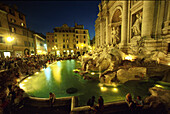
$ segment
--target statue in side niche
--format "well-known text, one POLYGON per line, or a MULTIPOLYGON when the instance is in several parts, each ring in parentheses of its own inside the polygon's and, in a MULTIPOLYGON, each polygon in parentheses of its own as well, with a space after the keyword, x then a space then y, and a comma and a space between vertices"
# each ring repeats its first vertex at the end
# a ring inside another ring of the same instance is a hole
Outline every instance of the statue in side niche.
POLYGON ((135 36, 136 36, 141 34, 141 30, 140 26, 142 22, 142 18, 141 18, 140 14, 136 14, 136 20, 132 27, 134 35, 135 36))
POLYGON ((119 43, 120 42, 119 33, 119 27, 113 27, 112 35, 113 41, 114 46, 115 45, 119 43))

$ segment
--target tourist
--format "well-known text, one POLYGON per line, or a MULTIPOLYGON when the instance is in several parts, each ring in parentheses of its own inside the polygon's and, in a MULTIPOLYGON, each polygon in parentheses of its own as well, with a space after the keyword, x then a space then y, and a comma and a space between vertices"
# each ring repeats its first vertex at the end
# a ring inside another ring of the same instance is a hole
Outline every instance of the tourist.
POLYGON ((136 103, 137 107, 143 107, 143 102, 140 96, 137 96, 136 103))
POLYGON ((51 107, 53 107, 53 106, 55 99, 55 94, 51 92, 49 94, 49 98, 51 107))
POLYGON ((87 105, 91 106, 89 107, 94 107, 94 102, 97 102, 95 100, 95 96, 92 96, 92 98, 88 100, 87 105))
POLYGON ((129 92, 126 96, 126 100, 125 100, 127 103, 129 107, 129 111, 132 113, 135 113, 136 109, 136 106, 132 99, 132 97, 130 93, 129 92))
POLYGON ((104 107, 104 101, 101 95, 98 100, 99 110, 102 114, 104 107))

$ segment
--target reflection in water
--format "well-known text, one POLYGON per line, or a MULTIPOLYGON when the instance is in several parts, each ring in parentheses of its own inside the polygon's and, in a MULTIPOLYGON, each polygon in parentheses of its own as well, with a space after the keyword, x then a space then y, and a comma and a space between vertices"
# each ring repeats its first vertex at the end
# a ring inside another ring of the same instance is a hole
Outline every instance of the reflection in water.
MULTIPOLYGON (((53 73, 53 76, 55 80, 59 84, 61 83, 61 65, 59 64, 59 67, 58 64, 59 62, 57 62, 57 66, 54 66, 52 67, 52 73, 53 73)), ((61 62, 60 63, 61 63, 61 62)))
POLYGON ((49 68, 46 68, 45 72, 46 80, 49 81, 50 81, 51 77, 51 67, 47 67, 49 68))

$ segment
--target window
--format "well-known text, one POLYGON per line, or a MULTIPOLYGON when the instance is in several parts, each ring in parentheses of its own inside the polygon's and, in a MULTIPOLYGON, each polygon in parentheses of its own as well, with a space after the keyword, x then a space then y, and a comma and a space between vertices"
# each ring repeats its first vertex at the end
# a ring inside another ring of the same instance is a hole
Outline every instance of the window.
POLYGON ((48 38, 49 38, 49 36, 45 36, 48 38))
POLYGON ((57 39, 55 39, 55 42, 57 42, 57 39))
POLYGON ((0 36, 0 43, 3 43, 3 38, 4 37, 0 36))
POLYGON ((76 42, 75 38, 74 40, 73 38, 73 42, 76 42))
POLYGON ((66 42, 68 43, 69 41, 67 38, 66 42))
POLYGON ((69 45, 67 45, 67 48, 69 48, 69 45))
POLYGON ((54 35, 57 36, 57 34, 54 35))
POLYGON ((65 35, 66 34, 63 34, 63 38, 65 35))
POLYGON ((15 11, 13 9, 9 9, 9 13, 14 16, 15 16, 15 11))
POLYGON ((68 33, 67 36, 68 38, 68 33))
POLYGON ((49 42, 49 40, 46 41, 49 42))
POLYGON ((86 31, 84 31, 84 34, 86 34, 86 31))
POLYGON ((25 46, 27 46, 27 41, 24 41, 25 46))
POLYGON ((83 37, 86 38, 86 36, 83 37))
POLYGON ((23 20, 23 16, 20 12, 19 14, 19 18, 22 20, 23 20))
POLYGON ((40 46, 43 46, 42 42, 41 44, 40 42, 40 46))
POLYGON ((51 41, 54 42, 54 40, 51 41))
POLYGON ((63 48, 65 48, 65 45, 63 43, 63 48))
POLYGON ((65 42, 65 39, 63 39, 63 42, 65 42))
POLYGON ((78 31, 75 32, 78 33, 78 31))
POLYGON ((28 43, 29 47, 31 47, 31 43, 29 41, 28 43))
POLYGON ((73 37, 75 37, 75 34, 73 34, 73 37))
POLYGON ((78 36, 75 37, 78 38, 78 36))
POLYGON ((84 45, 86 42, 87 41, 84 41, 84 45))
POLYGON ((11 22, 14 23, 16 22, 16 20, 11 18, 11 22))
POLYGON ((16 33, 16 29, 14 27, 10 27, 10 32, 16 33))
POLYGON ((24 23, 20 23, 21 26, 25 26, 25 24, 24 23))
POLYGON ((23 35, 26 36, 27 34, 27 33, 24 29, 23 31, 23 35))
POLYGON ((78 45, 78 40, 77 43, 78 45))
POLYGON ((32 43, 32 47, 34 47, 34 43, 32 43))
POLYGON ((76 48, 76 46, 77 45, 73 44, 73 47, 76 48))
POLYGON ((0 27, 2 27, 1 22, 0 20, 0 27))

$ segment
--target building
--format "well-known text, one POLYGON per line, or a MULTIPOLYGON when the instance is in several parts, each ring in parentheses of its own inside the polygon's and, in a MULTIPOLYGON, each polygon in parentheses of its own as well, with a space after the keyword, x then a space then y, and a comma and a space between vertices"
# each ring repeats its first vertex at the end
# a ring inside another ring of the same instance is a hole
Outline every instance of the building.
MULTIPOLYGON (((11 54, 7 51, 9 46, 8 40, 5 39, 6 37, 7 39, 10 34, 9 33, 9 27, 7 19, 7 12, 4 11, 0 9, 0 18, 1 16, 0 21, 0 57, 4 55, 4 54, 8 55, 11 54)), ((10 43, 10 40, 9 41, 10 43)))
MULTIPOLYGON (((39 45, 40 44, 35 44, 37 40, 37 36, 36 33, 31 30, 27 28, 26 23, 26 19, 24 14, 19 11, 18 10, 16 6, 11 6, 1 3, 0 2, 0 7, 1 11, 0 14, 2 18, 0 20, 2 27, 0 27, 0 29, 4 29, 1 31, 0 32, 0 37, 1 41, 0 45, 0 55, 3 56, 17 56, 32 55, 36 54, 37 51, 35 47, 39 47, 35 45, 39 45)), ((38 39, 42 39, 39 37, 38 35, 38 39)), ((42 42, 45 42, 45 38, 44 41, 42 42)), ((39 48, 38 49, 39 51, 39 48)))
POLYGON ((91 47, 90 46, 91 50, 94 50, 95 48, 95 38, 94 36, 92 40, 90 40, 90 45, 91 47))
MULTIPOLYGON (((48 53, 55 54, 54 48, 55 44, 54 41, 54 33, 48 33, 50 32, 46 33, 46 40, 48 53)), ((55 47, 55 48, 56 48, 57 47, 55 47)))
POLYGON ((76 22, 74 27, 70 27, 66 24, 64 24, 60 27, 55 27, 54 29, 54 33, 47 33, 46 35, 48 51, 49 53, 54 54, 60 56, 65 56, 77 54, 77 55, 81 55, 87 52, 90 44, 90 39, 88 29, 84 29, 84 26, 82 25, 77 25, 76 22))
POLYGON ((38 55, 47 54, 47 47, 45 37, 43 34, 35 33, 34 34, 34 42, 36 45, 35 46, 35 50, 34 48, 35 52, 35 55, 38 55))
POLYGON ((169 53, 170 51, 170 1, 168 0, 162 0, 164 1, 156 0, 150 0, 152 1, 144 0, 145 1, 137 0, 121 0, 123 1, 117 0, 118 1, 114 0, 115 1, 109 0, 102 0, 100 4, 98 5, 99 9, 98 17, 95 22, 95 44, 97 48, 107 45, 111 45, 116 46, 120 49, 126 53, 128 53, 137 54, 145 51, 145 53, 149 54, 154 50, 159 50, 165 53, 169 53))

